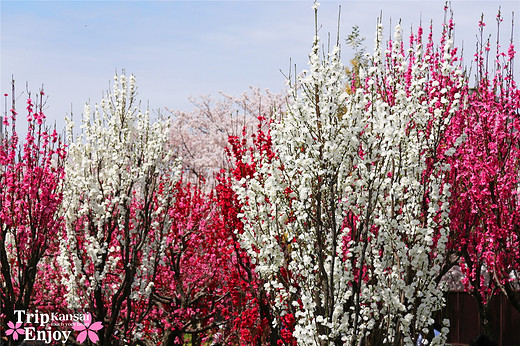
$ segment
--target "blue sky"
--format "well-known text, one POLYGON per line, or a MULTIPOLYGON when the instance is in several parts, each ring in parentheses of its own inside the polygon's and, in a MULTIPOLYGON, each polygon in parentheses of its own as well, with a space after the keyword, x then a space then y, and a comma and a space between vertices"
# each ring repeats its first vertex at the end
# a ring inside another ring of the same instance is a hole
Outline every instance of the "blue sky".
MULTIPOLYGON (((63 117, 72 111, 78 119, 86 102, 97 103, 103 91, 107 90, 115 72, 123 69, 136 75, 140 99, 149 103, 152 109, 165 108, 187 110, 193 108, 188 97, 208 94, 218 96, 218 91, 237 96, 252 86, 278 91, 284 88, 284 77, 280 71, 288 72, 290 58, 299 71, 306 68, 307 56, 313 39, 314 19, 311 1, 45 1, 2 1, 0 2, 1 34, 1 62, 0 87, 2 94, 10 91, 10 78, 14 75, 18 91, 23 92, 27 81, 31 90, 35 91, 43 84, 48 97, 46 116, 60 127, 64 124, 63 117)), ((340 36, 345 39, 354 24, 359 26, 369 52, 372 48, 376 21, 382 10, 385 28, 393 27, 400 18, 406 33, 412 25, 415 29, 421 20, 426 27, 431 19, 438 30, 443 18, 443 1, 331 1, 323 0, 319 8, 320 35, 325 42, 328 32, 336 38, 338 6, 342 4, 340 36)), ((517 18, 520 14, 520 1, 460 1, 454 0, 451 4, 456 25, 456 44, 460 46, 463 41, 466 60, 472 57, 480 14, 484 13, 489 34, 496 32, 495 17, 500 5, 504 18, 502 30, 504 40, 510 36, 511 11, 515 11, 517 18)), ((520 46, 519 24, 517 19, 515 38, 517 50, 520 46)), ((24 96, 17 101, 20 109, 24 100, 24 96)), ((347 61, 349 52, 345 50, 343 55, 347 61)))

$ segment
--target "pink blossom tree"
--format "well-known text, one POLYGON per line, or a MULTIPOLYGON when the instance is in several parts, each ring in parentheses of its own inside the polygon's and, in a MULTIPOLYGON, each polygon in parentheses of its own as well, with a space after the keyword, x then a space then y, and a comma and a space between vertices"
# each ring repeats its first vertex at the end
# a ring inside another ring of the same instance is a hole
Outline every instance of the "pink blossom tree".
POLYGON ((11 109, 7 113, 7 93, 6 95, 6 111, 1 125, 4 129, 0 145, 0 313, 0 324, 5 331, 7 321, 15 321, 14 311, 35 309, 56 311, 64 305, 54 287, 50 287, 45 278, 47 267, 52 264, 58 249, 58 238, 64 222, 59 215, 59 209, 62 199, 62 181, 64 177, 64 164, 66 156, 65 146, 61 141, 55 129, 50 131, 45 125, 45 116, 43 112, 43 104, 44 93, 42 89, 33 101, 30 95, 27 101, 27 134, 23 142, 19 141, 16 128, 15 89, 13 80, 11 109))
MULTIPOLYGON (((488 58, 491 48, 490 40, 483 39, 485 25, 482 18, 479 23, 480 31, 480 40, 475 57, 477 68, 477 83, 469 96, 467 112, 461 113, 454 123, 454 130, 464 134, 468 138, 452 159, 454 189, 450 216, 455 233, 451 240, 453 248, 457 250, 461 257, 460 266, 464 275, 464 283, 466 288, 475 298, 478 305, 482 324, 486 333, 491 335, 493 328, 490 320, 488 304, 491 298, 498 292, 503 292, 515 308, 520 312, 520 297, 518 292, 520 280, 520 202, 519 198, 520 184, 520 117, 518 111, 520 107, 520 92, 517 88, 513 73, 513 59, 515 54, 512 37, 507 52, 499 48, 499 33, 497 37, 495 58, 490 67, 488 58)), ((500 12, 497 17, 499 30, 502 19, 500 12)))

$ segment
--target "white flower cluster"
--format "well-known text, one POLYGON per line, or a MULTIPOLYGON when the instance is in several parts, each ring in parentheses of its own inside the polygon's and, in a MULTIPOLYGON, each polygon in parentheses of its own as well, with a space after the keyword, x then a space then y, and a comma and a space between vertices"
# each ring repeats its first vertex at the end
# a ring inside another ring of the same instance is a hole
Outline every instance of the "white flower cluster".
MULTIPOLYGON (((146 298, 150 293, 152 286, 149 280, 165 249, 165 235, 169 228, 169 221, 166 211, 171 202, 174 186, 178 178, 179 164, 171 160, 172 155, 167 145, 169 138, 168 120, 160 119, 152 123, 148 111, 142 112, 136 100, 135 76, 116 76, 112 93, 107 94, 98 106, 85 105, 80 135, 69 144, 69 159, 66 165, 66 174, 63 203, 67 234, 62 240, 60 262, 66 273, 64 285, 69 289, 67 298, 70 305, 74 307, 90 303, 93 291, 100 290, 108 297, 116 293, 124 284, 132 288, 131 298, 142 297, 146 298)), ((73 123, 68 119, 68 137, 72 138, 73 123)))
MULTIPOLYGON (((381 45, 382 27, 378 26, 376 48, 368 71, 362 71, 361 80, 367 84, 349 95, 345 88, 346 73, 337 47, 322 60, 317 40, 310 55, 310 69, 301 76, 286 114, 280 114, 271 131, 276 159, 257 157, 260 162, 255 176, 238 182, 235 188, 244 205, 243 218, 246 226, 240 240, 256 263, 259 275, 266 281, 265 287, 273 297, 280 316, 294 310, 297 323, 294 334, 301 345, 319 345, 341 341, 348 342, 379 333, 387 339, 379 342, 393 342, 397 339, 412 346, 420 334, 426 334, 434 322, 432 316, 444 305, 443 294, 435 280, 443 263, 448 233, 448 208, 449 186, 442 182, 448 166, 434 160, 440 139, 453 112, 460 103, 457 94, 439 107, 436 100, 429 100, 425 92, 432 81, 428 61, 420 44, 407 54, 401 48, 401 28, 397 26, 392 47, 383 54, 381 45), (394 88, 391 95, 384 94, 388 87, 394 88)), ((453 65, 449 54, 444 54, 443 75, 462 81, 462 74, 453 65)), ((439 336, 433 342, 441 345, 444 336, 439 336)))

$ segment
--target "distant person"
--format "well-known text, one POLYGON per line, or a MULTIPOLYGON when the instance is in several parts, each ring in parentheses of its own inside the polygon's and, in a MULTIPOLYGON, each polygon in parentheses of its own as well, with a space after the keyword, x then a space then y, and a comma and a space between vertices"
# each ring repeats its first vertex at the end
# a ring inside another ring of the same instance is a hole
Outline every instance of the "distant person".
POLYGON ((470 346, 496 346, 494 342, 486 335, 485 334, 481 334, 472 339, 472 340, 469 345, 470 346))

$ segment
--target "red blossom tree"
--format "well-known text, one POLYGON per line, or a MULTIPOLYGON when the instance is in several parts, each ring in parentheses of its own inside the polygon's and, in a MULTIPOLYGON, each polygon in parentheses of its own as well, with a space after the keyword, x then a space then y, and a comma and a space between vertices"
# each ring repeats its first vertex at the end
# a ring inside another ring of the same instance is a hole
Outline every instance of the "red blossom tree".
POLYGON ((238 217, 239 206, 229 180, 219 175, 217 185, 211 192, 205 193, 198 187, 189 183, 178 183, 175 195, 175 203, 169 210, 170 218, 174 221, 168 234, 165 256, 158 269, 158 274, 155 280, 152 298, 154 304, 143 330, 149 341, 160 341, 165 345, 182 345, 189 334, 193 345, 211 341, 217 344, 242 345, 277 343, 269 339, 272 319, 266 298, 262 293, 261 285, 245 252, 240 246, 236 232, 242 231, 242 224, 238 217))
MULTIPOLYGON (((179 187, 178 196, 183 207, 174 205, 177 222, 173 225, 167 259, 160 278, 172 286, 167 288, 157 284, 157 300, 161 307, 170 306, 164 314, 168 326, 165 338, 172 340, 184 334, 194 334, 195 341, 212 336, 218 341, 228 344, 259 344, 268 342, 275 345, 279 339, 277 332, 270 332, 273 320, 267 296, 246 253, 240 246, 238 234, 243 231, 243 225, 239 218, 240 205, 231 187, 231 180, 225 177, 224 171, 217 174, 222 168, 234 170, 233 164, 227 164, 226 149, 228 138, 236 145, 240 132, 258 127, 260 134, 267 122, 257 120, 270 118, 274 110, 282 108, 285 101, 282 96, 252 88, 249 93, 245 93, 239 97, 224 95, 224 99, 216 102, 207 96, 194 103, 198 108, 192 113, 174 112, 171 141, 183 160, 185 180, 194 184, 190 187, 179 187), (197 280, 200 285, 189 287, 185 285, 190 281, 182 280, 184 276, 197 280), (216 252, 212 246, 215 236, 219 237, 221 248, 216 252), (198 301, 186 298, 194 288, 197 292, 198 301), (213 310, 222 306, 220 319, 214 318, 213 310), (182 299, 171 297, 171 292, 185 292, 182 299), (215 283, 226 286, 222 291, 210 289, 215 283), (194 310, 206 312, 190 317, 189 312, 194 310), (193 197, 187 198, 182 189, 188 189, 193 197), (210 260, 216 263, 200 265, 210 260), (177 325, 170 323, 172 319, 178 321, 177 325), (198 185, 205 193, 192 186, 198 185), (208 304, 216 300, 220 304, 208 304), (217 265, 218 270, 210 269, 217 265), (189 209, 185 207, 194 202, 189 209), (192 227, 186 229, 186 223, 192 227)), ((234 147, 237 151, 253 146, 252 137, 242 136, 244 148, 234 147)))
MULTIPOLYGON (((270 129, 272 118, 259 114, 257 118, 256 128, 249 132, 244 128, 241 135, 229 136, 229 146, 226 150, 232 168, 228 171, 231 176, 225 179, 220 177, 217 189, 225 197, 220 199, 228 221, 227 226, 235 230, 233 234, 236 244, 240 246, 240 237, 244 232, 244 225, 240 216, 242 212, 242 205, 232 187, 232 180, 239 181, 251 177, 257 173, 257 168, 263 164, 259 157, 264 157, 271 161, 276 155, 273 150, 271 133, 270 129)), ((269 341, 271 345, 296 345, 296 340, 292 335, 296 321, 294 316, 298 309, 293 306, 284 303, 287 311, 283 316, 278 315, 273 308, 276 304, 274 298, 268 294, 264 287, 265 281, 261 280, 255 272, 255 266, 246 251, 242 247, 240 263, 248 275, 246 282, 250 282, 256 290, 252 295, 260 305, 260 311, 271 327, 269 341)), ((279 275, 287 284, 290 280, 290 272, 282 269, 279 275)), ((288 195, 291 191, 284 191, 288 195)))
POLYGON ((167 247, 154 284, 153 298, 155 303, 152 314, 152 320, 159 331, 164 345, 176 345, 184 343, 184 335, 191 334, 192 344, 199 344, 201 339, 216 333, 227 317, 224 308, 230 296, 227 284, 227 277, 231 271, 231 258, 232 248, 228 245, 229 241, 213 203, 212 196, 206 196, 197 188, 189 184, 183 186, 178 183, 175 195, 175 203, 168 212, 173 222, 167 237, 167 247))

